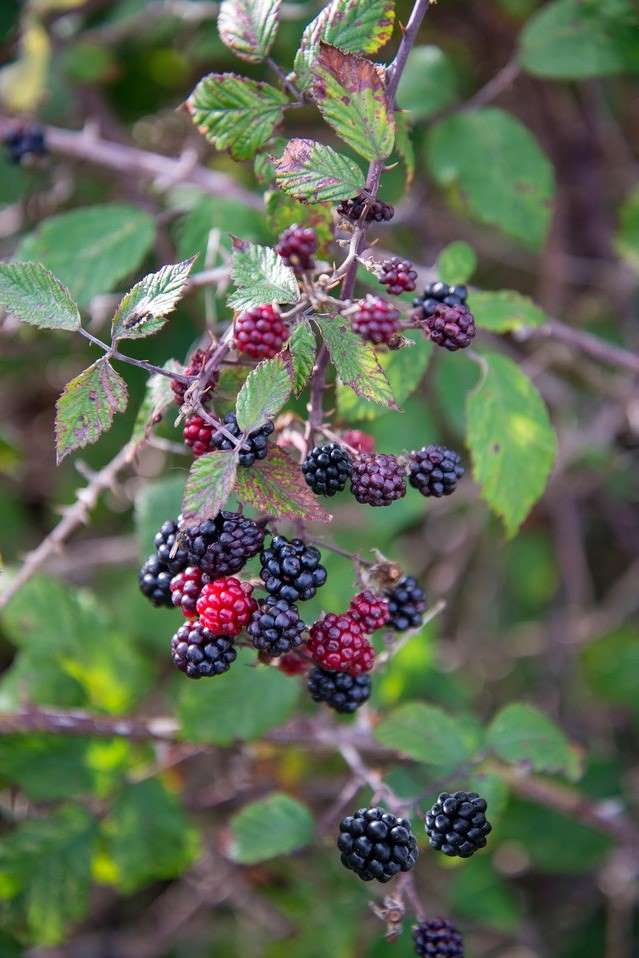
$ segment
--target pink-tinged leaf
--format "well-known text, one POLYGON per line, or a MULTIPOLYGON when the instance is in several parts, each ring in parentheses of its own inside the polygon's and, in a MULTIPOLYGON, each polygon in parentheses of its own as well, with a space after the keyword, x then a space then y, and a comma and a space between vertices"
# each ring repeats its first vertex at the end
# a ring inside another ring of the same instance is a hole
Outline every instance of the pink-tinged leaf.
POLYGON ((281 157, 275 160, 275 178, 278 186, 297 199, 308 202, 337 201, 351 197, 358 193, 364 185, 364 175, 355 162, 348 157, 342 156, 330 147, 308 139, 295 138, 289 141, 281 157))
POLYGON ((186 527, 215 517, 224 506, 233 488, 237 467, 237 459, 234 452, 217 451, 195 458, 186 481, 182 512, 186 527))
POLYGON ((267 459, 256 463, 249 469, 240 468, 237 473, 235 493, 241 502, 252 506, 261 512, 279 517, 318 522, 330 522, 333 518, 322 506, 319 499, 311 491, 304 479, 299 465, 293 461, 285 451, 279 447, 275 447, 270 450, 267 459))
POLYGON ((326 317, 317 317, 316 321, 328 349, 339 379, 344 385, 350 387, 359 397, 393 409, 398 409, 389 381, 381 367, 374 348, 355 333, 342 320, 326 317))
POLYGON ((250 62, 260 62, 267 56, 274 41, 278 26, 281 0, 222 0, 218 17, 218 31, 223 42, 241 59, 250 62))
POLYGON ((109 429, 116 412, 124 412, 127 404, 127 387, 123 379, 110 364, 104 357, 67 384, 56 405, 56 416, 55 427, 57 460, 58 464, 69 453, 97 441, 101 434, 109 429))

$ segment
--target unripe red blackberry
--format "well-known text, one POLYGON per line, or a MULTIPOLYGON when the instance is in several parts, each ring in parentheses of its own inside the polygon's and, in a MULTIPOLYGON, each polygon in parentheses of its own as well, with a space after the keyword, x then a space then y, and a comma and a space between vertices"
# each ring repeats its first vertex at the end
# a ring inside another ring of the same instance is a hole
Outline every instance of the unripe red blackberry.
POLYGON ((197 566, 189 566, 171 579, 170 586, 171 598, 173 606, 178 607, 187 618, 194 618, 196 614, 196 603, 205 584, 209 582, 209 577, 202 572, 197 566))
POLYGON ((382 273, 379 279, 380 283, 386 286, 388 294, 397 295, 415 290, 417 278, 417 273, 412 264, 398 257, 394 257, 381 262, 382 273))
POLYGON ((345 444, 357 452, 371 454, 375 453, 376 446, 374 437, 360 430, 354 429, 342 433, 342 439, 345 444))
POLYGON ((458 791, 453 793, 442 792, 425 817, 425 826, 431 847, 442 851, 446 856, 468 858, 476 851, 486 846, 486 837, 493 829, 486 817, 487 802, 475 792, 458 791))
POLYGON ((428 332, 430 338, 434 343, 451 351, 467 348, 476 334, 476 329, 473 315, 465 305, 459 305, 453 306, 440 304, 431 315, 425 317, 424 325, 428 332))
MULTIPOLYGON (((184 376, 199 376, 205 363, 209 357, 209 351, 204 349, 197 349, 193 354, 188 364, 184 369, 184 376)), ((171 380, 171 386, 176 404, 180 407, 183 403, 188 384, 177 380, 171 380)), ((210 393, 214 389, 217 384, 219 376, 219 372, 215 370, 208 376, 207 387, 210 393)))
POLYGON ((172 574, 154 553, 145 562, 139 571, 138 578, 140 590, 151 602, 155 607, 172 607, 170 586, 172 574))
POLYGON ((375 455, 362 455, 354 464, 351 486, 351 490, 358 502, 376 507, 387 506, 396 500, 403 497, 406 492, 405 469, 395 456, 383 454, 375 455))
POLYGON ((344 714, 352 714, 370 698, 371 687, 370 675, 365 674, 354 676, 344 672, 336 672, 314 667, 309 674, 307 682, 307 687, 313 701, 325 704, 339 713, 344 714))
POLYGON ((308 454, 301 467, 306 482, 315 494, 330 497, 343 490, 352 472, 352 459, 346 450, 337 443, 333 442, 314 447, 308 454))
POLYGON ((222 510, 214 519, 207 520, 181 534, 188 553, 188 564, 197 566, 214 580, 234 574, 240 571, 248 560, 259 552, 263 546, 264 530, 251 519, 240 514, 222 510))
POLYGON ((197 612, 203 624, 216 636, 236 637, 247 626, 253 613, 257 608, 257 602, 252 597, 252 586, 233 577, 216 580, 205 585, 202 589, 196 604, 197 612))
POLYGON ((299 275, 307 271, 312 271, 315 267, 314 253, 317 249, 317 239, 315 231, 311 228, 293 225, 280 235, 276 248, 277 253, 283 258, 285 263, 299 275))
POLYGON ((423 921, 413 927, 412 934, 414 941, 416 954, 422 958, 463 958, 464 954, 463 940, 462 936, 453 923, 443 918, 436 918, 423 921))
MULTIPOLYGON (((274 431, 273 423, 269 421, 257 430, 249 434, 240 448, 238 459, 240 465, 248 468, 257 460, 262 460, 266 458, 268 451, 268 438, 274 431)), ((228 412, 222 421, 228 433, 238 438, 243 434, 239 426, 234 412, 228 412)), ((212 441, 212 448, 219 450, 232 450, 236 448, 229 438, 222 433, 218 433, 212 441)))
POLYGON ((411 452, 409 458, 409 483, 425 497, 438 497, 451 495, 455 490, 458 481, 464 474, 459 454, 442 446, 436 445, 430 445, 419 450, 411 452))
MULTIPOLYGON (((364 193, 360 193, 351 199, 344 200, 337 206, 337 213, 353 223, 359 222, 367 204, 367 198, 364 193)), ((378 222, 388 222, 394 217, 394 207, 378 199, 369 202, 364 221, 367 223, 378 222)))
POLYGON ((196 679, 215 676, 227 672, 237 655, 231 640, 223 636, 216 636, 198 620, 187 622, 178 629, 171 641, 170 651, 173 664, 191 678, 196 679))
POLYGON ((234 349, 256 360, 271 358, 279 352, 288 337, 288 329, 281 317, 278 309, 270 305, 261 305, 243 312, 235 319, 234 328, 234 349))
POLYGON ((400 872, 409 871, 415 864, 418 854, 417 843, 407 819, 399 818, 379 807, 358 809, 353 815, 345 817, 340 823, 337 843, 343 865, 354 872, 365 881, 375 880, 385 883, 400 872))
POLYGON ((387 599, 371 590, 367 590, 358 594, 351 600, 348 615, 363 626, 364 632, 371 633, 380 629, 389 622, 390 616, 389 608, 387 599))
POLYGON ((289 676, 298 676, 303 674, 309 670, 309 661, 297 652, 292 652, 281 656, 277 664, 278 669, 285 674, 289 676))
POLYGON ((214 425, 207 422, 198 415, 192 415, 186 421, 183 430, 183 438, 185 445, 191 449, 196 458, 212 451, 212 437, 217 428, 214 425))
POLYGON ((389 604, 389 612, 390 616, 389 623, 393 629, 400 632, 421 627, 423 620, 423 615, 427 606, 425 594, 413 576, 404 576, 392 589, 388 590, 385 594, 389 604))
POLYGON ((297 607, 283 599, 279 599, 272 595, 259 602, 258 607, 253 613, 247 631, 255 648, 271 657, 275 657, 288 653, 297 648, 304 642, 305 624, 300 618, 297 607))
POLYGON ((353 330, 363 339, 377 345, 390 343, 396 336, 400 328, 399 318, 400 314, 399 310, 381 297, 368 294, 365 298, 356 302, 357 312, 349 313, 353 330))
POLYGON ((326 569, 320 564, 321 552, 313 546, 308 546, 300 539, 289 540, 283 536, 274 536, 268 549, 264 550, 260 555, 261 567, 261 577, 267 590, 271 595, 284 599, 290 603, 311 599, 315 594, 317 589, 325 584, 327 576, 326 569))
POLYGON ((371 671, 375 661, 375 652, 367 637, 362 624, 348 614, 340 615, 327 613, 311 627, 307 647, 308 652, 315 663, 324 669, 356 675, 371 671))

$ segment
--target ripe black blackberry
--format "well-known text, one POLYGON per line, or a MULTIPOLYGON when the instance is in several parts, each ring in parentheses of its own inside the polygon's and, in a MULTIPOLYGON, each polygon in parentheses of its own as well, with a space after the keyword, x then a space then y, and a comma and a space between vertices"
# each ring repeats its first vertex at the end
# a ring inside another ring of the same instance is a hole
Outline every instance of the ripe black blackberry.
POLYGON ((171 574, 175 575, 185 569, 189 563, 187 551, 180 542, 179 527, 179 519, 177 520, 167 520, 161 527, 154 539, 154 543, 157 556, 171 574))
POLYGON ((451 495, 455 490, 458 480, 464 475, 464 471, 459 454, 445 447, 431 444, 416 451, 411 452, 409 458, 409 483, 425 497, 439 497, 451 495))
POLYGON ((422 296, 415 299, 413 304, 421 313, 420 318, 425 318, 435 312, 439 305, 443 304, 451 306, 465 305, 467 300, 468 292, 466 285, 451 285, 438 281, 427 285, 422 296))
MULTIPOLYGON (((344 200, 337 206, 337 213, 352 222, 357 223, 361 218, 367 203, 367 197, 365 193, 361 193, 350 199, 344 200)), ((394 207, 378 199, 369 201, 365 216, 365 223, 380 222, 388 222, 394 217, 394 207)))
POLYGON ((170 650, 173 664, 191 678, 197 679, 226 673, 238 655, 230 639, 223 636, 216 636, 199 621, 195 620, 186 623, 180 627, 171 640, 170 650))
POLYGON ((464 950, 462 936, 453 923, 444 918, 435 918, 423 921, 413 927, 412 934, 414 941, 416 954, 422 958, 463 958, 464 950))
POLYGON ((354 712, 369 699, 371 688, 371 680, 369 674, 362 674, 355 676, 342 672, 329 671, 317 666, 310 671, 307 682, 308 691, 315 702, 324 703, 339 713, 350 714, 354 712))
POLYGON ((333 442, 314 447, 307 455, 301 467, 306 482, 315 494, 330 497, 343 490, 348 479, 351 475, 353 466, 352 459, 346 450, 337 443, 333 442))
POLYGON ((398 334, 400 327, 400 312, 395 306, 381 297, 369 294, 354 304, 355 312, 349 312, 352 328, 361 338, 376 345, 385 344, 391 344, 398 334))
POLYGON ((139 571, 138 578, 140 590, 156 607, 172 607, 170 584, 172 579, 172 574, 165 564, 161 562, 156 554, 149 556, 139 571))
POLYGON ((423 621, 423 615, 427 606, 425 594, 413 576, 405 576, 391 589, 385 592, 388 603, 390 616, 389 623, 392 628, 400 632, 420 627, 423 621))
MULTIPOLYGON (((266 458, 268 451, 268 437, 274 432, 274 424, 269 421, 260 428, 249 434, 246 440, 241 446, 238 459, 241 466, 246 467, 252 466, 256 460, 262 460, 266 458)), ((224 416, 222 423, 230 434, 238 438, 243 434, 239 426, 234 412, 229 412, 224 416)), ((213 448, 219 450, 233 450, 235 446, 230 439, 220 433, 212 441, 213 448)))
POLYGON ((287 601, 271 595, 259 602, 259 607, 253 614, 250 622, 246 630, 257 650, 273 657, 283 655, 292 651, 300 646, 304 640, 305 624, 300 618, 298 608, 287 601))
POLYGON ((403 497, 406 493, 405 468, 395 456, 383 454, 361 455, 354 463, 351 485, 351 490, 358 502, 376 507, 387 506, 396 500, 403 497))
POLYGON ((3 139, 9 161, 16 165, 20 164, 24 161, 29 162, 34 159, 44 157, 48 154, 44 129, 35 123, 30 125, 19 125, 6 135, 3 139))
POLYGON ((386 286, 389 294, 396 295, 415 290, 417 277, 417 273, 412 264, 398 257, 393 257, 382 262, 381 266, 382 272, 379 278, 380 283, 386 286))
POLYGON ((450 351, 455 351, 466 348, 469 346, 476 334, 476 328, 473 314, 468 309, 465 305, 452 305, 440 304, 432 313, 425 317, 423 323, 432 342, 450 351))
POLYGON ((487 802, 475 792, 456 791, 452 794, 445 792, 441 793, 432 807, 425 817, 426 832, 431 846, 449 856, 468 858, 476 851, 486 845, 486 836, 491 832, 492 828, 485 815, 487 802))
POLYGON ((364 881, 376 880, 385 883, 400 872, 409 871, 415 864, 418 853, 416 840, 412 832, 410 822, 406 819, 400 818, 377 807, 360 809, 340 822, 337 845, 341 853, 341 860, 345 867, 356 872, 364 881))
POLYGON ((263 545, 264 530, 252 520, 237 513, 222 511, 213 519, 207 520, 181 534, 188 554, 188 564, 197 566, 213 579, 229 576, 239 572, 250 558, 258 554, 263 545))
POLYGON ((282 536, 274 536, 269 547, 260 554, 261 567, 261 576, 266 589, 269 593, 290 603, 307 600, 314 596, 317 589, 325 583, 327 576, 326 569, 320 564, 321 554, 317 548, 307 545, 300 539, 289 540, 282 536))
POLYGON ((317 239, 315 231, 311 228, 293 225, 280 235, 276 248, 277 253, 283 258, 285 263, 299 275, 307 271, 312 271, 315 267, 314 253, 317 249, 317 239))

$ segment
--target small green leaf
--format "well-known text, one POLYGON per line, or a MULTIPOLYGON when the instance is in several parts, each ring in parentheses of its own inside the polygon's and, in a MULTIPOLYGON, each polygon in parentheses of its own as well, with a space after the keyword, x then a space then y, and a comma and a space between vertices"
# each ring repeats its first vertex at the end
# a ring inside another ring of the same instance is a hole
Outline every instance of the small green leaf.
POLYGON ((455 100, 458 90, 457 77, 452 63, 439 47, 429 45, 413 47, 409 55, 399 85, 396 97, 398 108, 409 111, 411 119, 415 122, 427 119, 449 105, 455 100))
POLYGON ((468 760, 476 749, 478 744, 468 727, 439 708, 418 702, 404 704, 390 713, 376 726, 374 734, 377 740, 385 746, 398 751, 417 761, 449 768, 455 768, 468 760))
MULTIPOLYGON (((379 362, 389 382, 394 399, 399 406, 415 391, 422 380, 430 359, 433 347, 431 342, 421 336, 416 340, 409 339, 409 345, 401 349, 379 354, 379 362)), ((384 408, 359 397, 349 388, 339 386, 337 393, 340 416, 349 422, 374 419, 387 412, 384 408)))
POLYGON ((57 402, 55 427, 57 458, 58 463, 71 452, 97 441, 101 434, 110 428, 116 412, 124 412, 127 404, 127 387, 123 379, 104 357, 84 371, 67 385, 57 402))
POLYGON ((521 329, 527 326, 539 326, 544 324, 547 318, 542 309, 535 305, 530 298, 512 290, 502 290, 498 291, 471 291, 468 303, 478 326, 496 332, 507 332, 521 329))
POLYGON ((80 328, 81 323, 79 311, 68 290, 40 263, 25 262, 23 263, 0 263, 0 306, 20 321, 43 329, 76 330, 80 328))
POLYGON ((474 273, 477 263, 476 255, 472 247, 464 241, 454 241, 443 249, 437 260, 437 271, 442 281, 453 285, 466 283, 474 273))
POLYGON ((114 339, 139 339, 153 334, 163 327, 168 314, 174 310, 177 303, 184 294, 189 275, 195 259, 194 257, 177 264, 164 266, 157 272, 146 276, 129 291, 120 302, 112 322, 112 335, 114 339))
POLYGON ((364 174, 353 160, 338 153, 330 147, 315 142, 311 140, 295 138, 289 141, 282 156, 275 161, 275 179, 279 187, 298 199, 311 202, 328 201, 336 201, 356 195, 364 185, 364 174))
POLYGON ((340 380, 344 385, 349 387, 360 397, 380 405, 395 409, 398 408, 388 380, 379 362, 377 354, 370 344, 366 343, 341 320, 317 316, 316 321, 330 354, 340 380))
POLYGON ((310 376, 316 359, 317 345, 314 333, 310 324, 306 319, 296 325, 286 347, 290 351, 293 367, 294 391, 297 396, 302 392, 310 376))
POLYGON ((381 160, 389 156, 393 148, 395 133, 394 113, 387 94, 385 69, 380 65, 354 54, 345 53, 336 47, 321 42, 319 57, 313 65, 313 97, 323 117, 341 138, 359 154, 370 161, 381 160))
POLYGON ((220 39, 241 59, 250 62, 261 62, 268 55, 273 43, 278 29, 281 0, 222 0, 218 16, 218 28, 220 39))
POLYGON ((619 224, 615 239, 616 252, 631 265, 639 273, 639 188, 635 188, 626 198, 619 211, 619 224))
POLYGON ((237 467, 237 460, 235 452, 215 451, 196 458, 192 464, 186 481, 182 511, 187 525, 193 525, 215 517, 224 506, 233 488, 237 467))
POLYGON ((235 494, 240 501, 250 505, 261 512, 271 514, 277 517, 319 522, 329 522, 333 517, 324 510, 317 496, 312 493, 304 479, 299 466, 280 447, 273 447, 266 460, 256 463, 249 469, 239 469, 236 481, 235 494))
POLYGON ((241 864, 252 864, 289 853, 312 842, 314 828, 313 817, 307 807, 283 793, 273 793, 265 798, 243 807, 230 821, 231 833, 230 858, 241 864))
POLYGON ((574 777, 576 758, 570 744, 559 727, 554 724, 544 713, 532 706, 522 703, 513 703, 501 709, 493 720, 487 731, 487 743, 498 757, 509 763, 526 762, 537 772, 561 772, 574 777))
MULTIPOLYGON (((166 376, 154 374, 147 380, 144 397, 138 410, 131 438, 136 441, 143 439, 147 431, 154 423, 155 417, 161 417, 169 406, 174 402, 174 396, 171 386, 171 380, 166 376)), ((173 359, 166 361, 162 368, 168 372, 182 373, 183 369, 182 365, 173 359)))
POLYGON ((284 722, 291 714, 299 693, 299 686, 274 667, 254 664, 254 655, 249 650, 240 649, 237 660, 228 672, 209 681, 197 683, 189 682, 182 683, 178 712, 184 738, 190 741, 229 745, 238 740, 255 740, 270 729, 284 722))
POLYGON ((233 158, 239 160, 250 159, 271 136, 275 127, 283 120, 283 110, 288 101, 287 96, 271 85, 228 73, 220 74, 212 73, 201 80, 187 101, 186 106, 200 131, 218 150, 229 150, 233 158))
POLYGON ((243 432, 251 432, 259 428, 273 418, 288 398, 292 389, 292 370, 280 355, 258 364, 245 381, 237 398, 236 412, 238 425, 243 432))
POLYGON ((482 495, 494 511, 503 518, 508 536, 513 536, 533 505, 542 495, 556 456, 556 436, 543 401, 535 387, 512 360, 497 354, 483 354, 488 369, 477 387, 468 395, 466 404, 467 426, 467 443, 472 453, 474 477, 481 487, 482 495))
POLYGON ((283 259, 270 247, 247 243, 234 250, 233 257, 233 279, 238 289, 228 297, 228 305, 237 310, 246 310, 258 305, 273 303, 288 304, 296 302, 299 297, 299 289, 293 270, 284 264, 283 259))

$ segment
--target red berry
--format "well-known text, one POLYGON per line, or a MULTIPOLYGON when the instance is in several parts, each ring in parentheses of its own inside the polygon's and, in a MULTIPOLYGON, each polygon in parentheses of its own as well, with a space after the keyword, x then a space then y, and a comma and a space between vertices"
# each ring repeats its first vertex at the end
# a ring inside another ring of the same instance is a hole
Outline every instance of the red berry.
POLYGON ((277 244, 276 250, 288 266, 292 268, 298 275, 306 271, 312 271, 315 267, 315 262, 313 256, 317 249, 317 239, 314 229, 294 225, 286 229, 280 236, 277 244))
POLYGON ((375 453, 376 445, 374 437, 360 430, 355 429, 346 431, 342 435, 343 442, 357 452, 371 454, 375 453))
POLYGON ((257 608, 257 603, 252 597, 252 586, 233 577, 216 580, 205 585, 196 604, 197 611, 203 624, 216 636, 237 636, 248 623, 252 614, 257 608))
POLYGON ((348 614, 340 615, 330 613, 325 615, 311 627, 307 648, 314 662, 326 670, 346 672, 352 675, 357 675, 370 671, 374 665, 375 653, 361 624, 348 614))
POLYGON ((291 652, 284 655, 279 658, 278 665, 279 670, 285 674, 291 676, 301 675, 307 671, 309 667, 309 662, 304 658, 295 652, 291 652))
POLYGON ((183 431, 184 444, 192 449, 194 456, 198 457, 212 450, 211 442, 215 427, 204 421, 200 416, 194 415, 187 419, 183 431))
POLYGON ((235 319, 234 336, 234 346, 237 351, 258 360, 271 358, 279 352, 288 337, 288 330, 277 309, 270 305, 262 305, 243 312, 235 319))
MULTIPOLYGON (((201 349, 197 349, 193 354, 189 363, 183 370, 185 376, 198 376, 209 356, 208 350, 201 349)), ((176 404, 180 407, 183 403, 188 384, 175 380, 171 380, 171 386, 176 404)), ((219 376, 217 369, 209 377, 207 385, 210 391, 214 388, 217 383, 219 376)))
POLYGON ((180 609, 187 618, 194 618, 196 614, 196 603, 205 584, 211 580, 198 566, 189 566, 183 571, 174 576, 170 583, 170 587, 172 604, 180 609))
POLYGON ((388 293, 398 295, 404 292, 409 292, 416 289, 417 273, 410 262, 402 260, 395 256, 394 258, 386 260, 382 263, 382 274, 380 277, 380 283, 386 285, 388 293))
POLYGON ((397 334, 400 327, 399 323, 400 313, 398 309, 381 297, 369 295, 356 303, 357 311, 351 314, 352 329, 365 340, 377 345, 390 343, 397 334))
POLYGON ((367 633, 373 632, 383 627, 390 619, 389 605, 386 599, 369 589, 356 595, 351 601, 348 613, 355 621, 359 622, 367 633))

